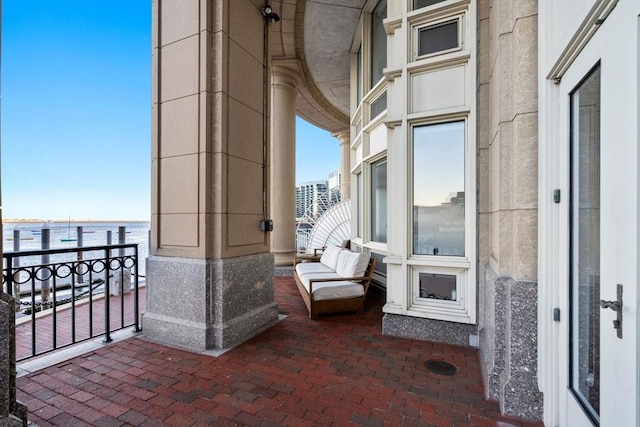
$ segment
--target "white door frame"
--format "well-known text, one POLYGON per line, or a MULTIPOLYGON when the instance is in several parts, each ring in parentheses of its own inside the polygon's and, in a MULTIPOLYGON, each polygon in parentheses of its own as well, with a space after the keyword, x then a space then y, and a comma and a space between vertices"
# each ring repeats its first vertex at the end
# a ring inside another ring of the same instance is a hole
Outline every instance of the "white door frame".
POLYGON ((601 62, 602 144, 609 144, 602 160, 602 168, 609 168, 609 173, 602 176, 601 223, 608 227, 608 237, 601 240, 601 248, 614 248, 607 267, 603 265, 602 299, 615 299, 615 282, 624 284, 623 340, 616 339, 611 323, 615 316, 608 310, 601 310, 601 345, 605 347, 600 362, 609 385, 602 384, 600 421, 603 426, 640 425, 640 368, 640 341, 637 337, 640 325, 637 309, 640 304, 638 285, 640 262, 640 225, 639 170, 640 158, 638 125, 639 119, 638 96, 640 32, 639 28, 640 3, 628 1, 607 0, 594 2, 585 0, 582 4, 574 3, 573 13, 580 17, 580 9, 586 13, 572 28, 570 20, 565 24, 572 30, 560 38, 558 29, 553 27, 553 14, 565 12, 554 2, 539 2, 540 79, 539 83, 539 236, 538 365, 539 385, 544 394, 544 422, 547 427, 591 425, 587 417, 580 417, 581 409, 568 391, 569 323, 568 297, 569 275, 568 255, 569 243, 568 217, 569 213, 569 94, 597 63, 601 62), (554 202, 554 190, 560 190, 560 203, 554 202), (558 43, 562 50, 552 48, 558 43))

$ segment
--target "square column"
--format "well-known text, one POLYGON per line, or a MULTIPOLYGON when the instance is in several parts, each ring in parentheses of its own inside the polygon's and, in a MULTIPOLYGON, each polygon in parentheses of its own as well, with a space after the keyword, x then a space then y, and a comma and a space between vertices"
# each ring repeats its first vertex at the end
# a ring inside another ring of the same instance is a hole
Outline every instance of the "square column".
POLYGON ((152 208, 150 256, 147 261, 147 308, 142 320, 145 336, 161 342, 197 349, 222 349, 243 341, 277 321, 277 308, 273 293, 273 259, 270 253, 270 234, 260 230, 268 198, 268 174, 262 173, 268 162, 264 155, 268 142, 268 112, 264 101, 269 89, 268 73, 264 74, 265 22, 260 7, 250 0, 192 1, 153 0, 152 208))

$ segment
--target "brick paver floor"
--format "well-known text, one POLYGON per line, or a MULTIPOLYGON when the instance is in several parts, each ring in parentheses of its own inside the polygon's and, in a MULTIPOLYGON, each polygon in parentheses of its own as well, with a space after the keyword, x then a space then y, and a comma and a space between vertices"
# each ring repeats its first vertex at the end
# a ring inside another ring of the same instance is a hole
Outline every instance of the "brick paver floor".
POLYGON ((245 343, 217 357, 193 353, 133 338, 107 345, 100 349, 18 379, 18 398, 28 406, 30 420, 40 426, 166 426, 244 425, 251 426, 340 426, 353 425, 376 426, 542 426, 538 424, 501 416, 497 403, 484 400, 477 349, 385 336, 381 334, 381 301, 369 298, 366 313, 326 316, 315 322, 309 319, 304 305, 291 278, 276 278, 276 297, 280 311, 288 316, 278 324, 245 343), (459 369, 455 376, 437 375, 426 370, 423 363, 431 359, 450 361, 459 369))

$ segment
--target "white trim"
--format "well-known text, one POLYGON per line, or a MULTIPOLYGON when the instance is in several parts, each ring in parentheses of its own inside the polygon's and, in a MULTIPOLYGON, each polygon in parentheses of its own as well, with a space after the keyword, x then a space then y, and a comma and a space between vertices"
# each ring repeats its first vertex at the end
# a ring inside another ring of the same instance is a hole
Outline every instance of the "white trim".
POLYGON ((557 83, 563 76, 567 70, 573 63, 580 53, 595 34, 617 4, 619 0, 600 0, 595 2, 593 6, 557 60, 548 73, 546 78, 557 83))

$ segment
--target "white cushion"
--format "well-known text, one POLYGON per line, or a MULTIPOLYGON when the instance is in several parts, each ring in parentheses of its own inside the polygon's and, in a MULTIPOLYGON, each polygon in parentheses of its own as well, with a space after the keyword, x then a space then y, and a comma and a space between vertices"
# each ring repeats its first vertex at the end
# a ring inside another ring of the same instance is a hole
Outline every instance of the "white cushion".
POLYGON ((336 246, 328 246, 324 251, 321 257, 320 262, 331 269, 335 271, 337 265, 339 254, 345 250, 336 246))
POLYGON ((369 264, 370 254, 368 253, 359 253, 346 250, 340 252, 337 265, 336 272, 340 277, 363 277, 369 264))
MULTIPOLYGON (((348 281, 333 281, 331 282, 313 282, 313 299, 318 301, 322 300, 343 299, 360 297, 364 295, 364 287, 359 283, 348 281)), ((302 276, 299 276, 302 283, 308 293, 310 280, 315 280, 323 278, 338 278, 339 276, 335 273, 308 273, 302 276)))
POLYGON ((334 273, 336 272, 323 264, 319 262, 303 262, 297 264, 295 268, 296 273, 300 276, 309 273, 334 273))

